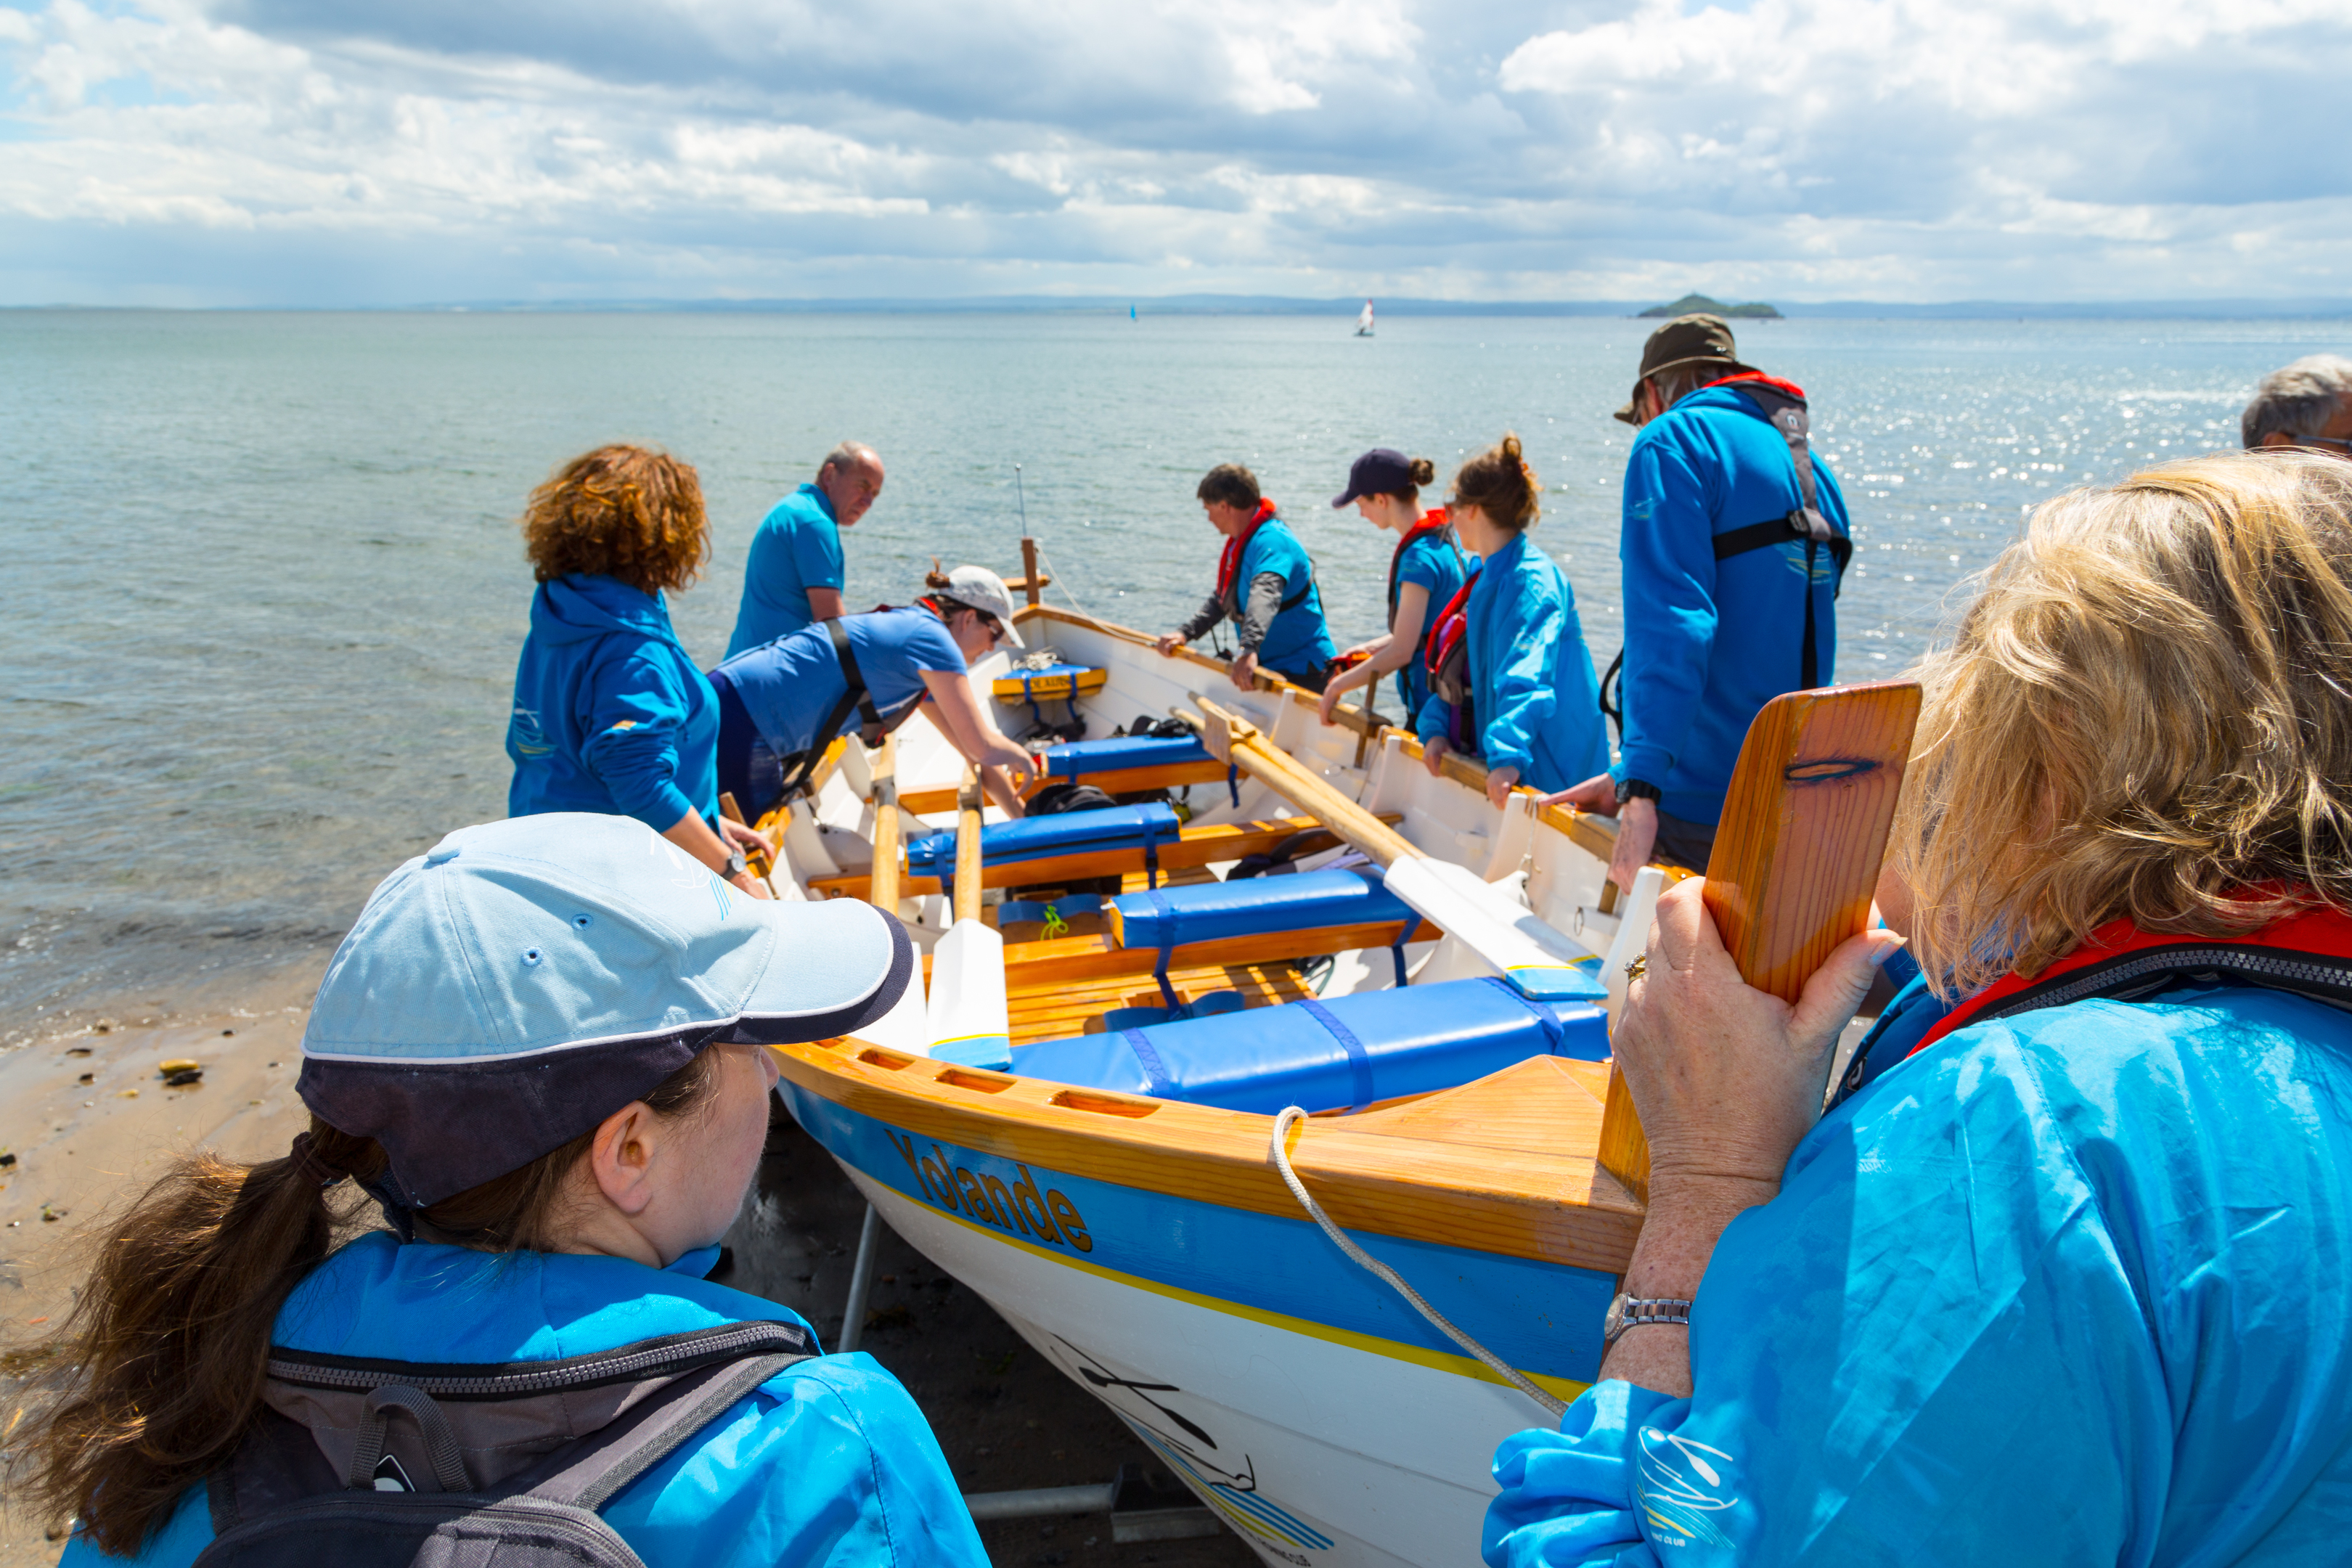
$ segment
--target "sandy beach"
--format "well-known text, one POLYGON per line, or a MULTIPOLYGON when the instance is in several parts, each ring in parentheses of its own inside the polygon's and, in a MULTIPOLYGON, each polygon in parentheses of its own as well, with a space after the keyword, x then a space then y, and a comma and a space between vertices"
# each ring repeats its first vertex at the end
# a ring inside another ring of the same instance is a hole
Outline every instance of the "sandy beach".
MULTIPOLYGON (((43 1352, 44 1339, 69 1312, 95 1226, 130 1200, 171 1157, 201 1145, 248 1161, 282 1151, 308 1120, 293 1091, 302 1024, 323 963, 321 959, 167 1000, 135 997, 61 1018, 53 1032, 0 1058, 0 1357, 8 1394, 43 1352), (202 1077, 175 1087, 164 1083, 163 1062, 197 1062, 202 1077)), ((62 1547, 12 1508, 0 1517, 0 1568, 54 1563, 62 1547)))

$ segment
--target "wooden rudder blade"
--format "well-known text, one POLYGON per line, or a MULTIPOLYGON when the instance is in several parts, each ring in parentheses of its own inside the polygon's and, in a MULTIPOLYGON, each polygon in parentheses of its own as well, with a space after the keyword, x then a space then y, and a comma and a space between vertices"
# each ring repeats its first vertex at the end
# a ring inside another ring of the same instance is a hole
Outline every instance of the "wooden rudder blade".
MULTIPOLYGON (((1727 951, 1748 984, 1792 1004, 1832 950, 1864 929, 1910 752, 1922 696, 1917 682, 1895 681, 1783 694, 1765 706, 1751 724, 1734 773, 1706 876, 1704 898, 1727 951)), ((1622 1074, 1612 1067, 1598 1157, 1603 1168, 1646 1202, 1650 1155, 1622 1074)))

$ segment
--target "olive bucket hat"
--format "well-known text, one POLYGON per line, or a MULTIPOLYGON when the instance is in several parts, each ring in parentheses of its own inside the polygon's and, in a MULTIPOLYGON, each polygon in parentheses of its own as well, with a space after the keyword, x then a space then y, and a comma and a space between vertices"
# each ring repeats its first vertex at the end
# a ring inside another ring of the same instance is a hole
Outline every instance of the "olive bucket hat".
POLYGON ((548 813, 461 829, 396 869, 376 889, 329 965, 305 1031, 298 1093, 313 1112, 345 1133, 376 1139, 390 1160, 379 1198, 409 1209, 423 1208, 521 1166, 590 1130, 716 1043, 788 1044, 844 1036, 887 1013, 917 973, 910 941, 897 921, 855 901, 765 901, 748 897, 635 819, 548 813))
POLYGON ((1617 420, 1629 424, 1638 423, 1635 408, 1642 382, 1655 374, 1696 363, 1720 363, 1727 375, 1752 370, 1737 359, 1733 331, 1724 318, 1702 313, 1675 318, 1654 331, 1645 343, 1639 375, 1627 403, 1613 414, 1617 420))

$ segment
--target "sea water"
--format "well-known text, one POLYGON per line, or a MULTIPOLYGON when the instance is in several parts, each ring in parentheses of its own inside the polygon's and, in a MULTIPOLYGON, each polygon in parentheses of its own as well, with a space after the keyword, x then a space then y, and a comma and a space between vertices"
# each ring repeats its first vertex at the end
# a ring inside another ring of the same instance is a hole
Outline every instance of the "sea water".
MULTIPOLYGON (((1433 458, 1440 471, 1516 428, 1545 489, 1538 541, 1571 575, 1596 668, 1619 647, 1618 489, 1631 431, 1608 416, 1628 394, 1647 321, 1390 316, 1365 340, 1341 317, 1140 315, 350 314, 0 312, 0 570, 8 614, 0 620, 0 1047, 45 1034, 67 1009, 316 953, 337 939, 376 879, 451 828, 504 814, 504 724, 532 584, 514 521, 530 488, 569 456, 612 439, 659 443, 699 468, 713 522, 709 569, 672 606, 687 647, 715 663, 732 626, 747 541, 761 515, 844 437, 873 443, 889 475, 879 503, 844 538, 852 606, 908 600, 933 556, 1017 572, 1024 528, 1042 541, 1057 580, 1048 597, 1148 631, 1174 626, 1207 591, 1219 549, 1192 491, 1213 463, 1248 463, 1309 547, 1341 646, 1381 630, 1391 539, 1330 505, 1356 454, 1379 444, 1433 458)), ((2261 374, 2305 353, 2347 346, 2338 322, 1794 321, 1740 323, 1745 356, 1811 393, 1816 442, 1843 482, 1857 546, 1840 606, 1840 679, 1891 676, 1924 649, 2034 502, 2165 458, 2235 445, 2237 413, 2261 374)))

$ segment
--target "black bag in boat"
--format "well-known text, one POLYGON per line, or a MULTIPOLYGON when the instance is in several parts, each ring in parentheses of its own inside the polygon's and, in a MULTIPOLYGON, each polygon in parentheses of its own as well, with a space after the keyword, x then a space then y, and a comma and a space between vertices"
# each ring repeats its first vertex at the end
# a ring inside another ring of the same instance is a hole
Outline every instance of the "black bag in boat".
POLYGON ((815 1345, 799 1326, 780 1322, 746 1322, 640 1342, 595 1354, 540 1363, 430 1364, 272 1351, 259 1422, 206 1487, 215 1539, 194 1561, 203 1568, 642 1568, 641 1559, 597 1513, 605 1503, 777 1372, 815 1354, 815 1345))

